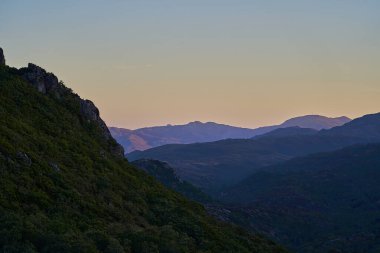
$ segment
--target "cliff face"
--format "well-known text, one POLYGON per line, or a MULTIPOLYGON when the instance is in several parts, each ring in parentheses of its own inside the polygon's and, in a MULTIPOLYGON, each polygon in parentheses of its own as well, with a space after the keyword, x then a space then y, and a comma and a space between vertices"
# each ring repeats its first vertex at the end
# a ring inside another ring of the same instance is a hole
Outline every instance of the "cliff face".
MULTIPOLYGON (((101 131, 105 141, 110 141, 115 143, 112 146, 112 153, 117 156, 124 157, 124 151, 123 147, 115 142, 112 137, 104 121, 100 117, 98 108, 94 104, 91 100, 84 100, 74 93, 61 82, 58 79, 53 73, 50 73, 35 64, 29 63, 27 67, 22 68, 16 71, 21 77, 34 87, 41 93, 54 97, 56 99, 62 99, 69 94, 79 103, 80 109, 80 115, 85 122, 95 124, 101 131)), ((3 51, 0 47, 0 64, 5 65, 5 59, 3 53, 3 51)))
MULTIPOLYGON (((99 111, 92 101, 80 99, 80 113, 84 120, 95 123, 101 130, 106 141, 114 141, 114 140, 107 126, 104 121, 100 118, 99 111)), ((112 152, 113 154, 124 158, 124 148, 119 144, 115 142, 117 144, 112 147, 112 152)))
POLYGON ((60 85, 58 79, 55 75, 51 73, 47 73, 44 69, 38 66, 31 63, 30 64, 29 62, 28 67, 20 69, 22 77, 31 84, 40 92, 44 94, 49 94, 54 93, 59 94, 61 93, 65 90, 64 87, 60 87, 60 85))

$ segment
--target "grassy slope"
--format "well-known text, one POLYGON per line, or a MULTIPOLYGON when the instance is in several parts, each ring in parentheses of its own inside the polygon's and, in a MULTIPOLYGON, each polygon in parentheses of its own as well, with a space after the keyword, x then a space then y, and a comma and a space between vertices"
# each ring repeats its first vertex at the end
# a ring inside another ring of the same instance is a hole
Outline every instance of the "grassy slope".
POLYGON ((110 151, 110 143, 104 141, 97 126, 87 122, 83 122, 79 116, 79 105, 73 94, 67 94, 60 100, 41 94, 18 77, 15 70, 0 66, 0 251, 5 252, 281 252, 278 246, 258 236, 251 236, 241 230, 228 225, 224 225, 207 216, 203 207, 165 188, 143 172, 136 169, 125 160, 113 156, 110 151))

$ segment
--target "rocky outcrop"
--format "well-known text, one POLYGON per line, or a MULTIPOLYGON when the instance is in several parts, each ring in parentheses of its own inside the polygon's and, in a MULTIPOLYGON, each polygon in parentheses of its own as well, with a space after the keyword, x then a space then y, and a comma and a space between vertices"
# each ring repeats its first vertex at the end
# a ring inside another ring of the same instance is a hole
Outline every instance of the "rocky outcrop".
POLYGON ((5 65, 5 59, 2 48, 0 48, 0 65, 5 65))
MULTIPOLYGON (((80 99, 80 111, 82 118, 88 122, 93 122, 98 125, 107 141, 112 140, 113 140, 113 138, 108 128, 105 123, 100 117, 98 108, 96 107, 92 101, 80 99)), ((117 144, 116 145, 112 147, 111 152, 115 155, 120 156, 124 156, 124 149, 121 145, 117 144)))
MULTIPOLYGON (((82 99, 77 95, 72 93, 71 90, 63 85, 54 74, 46 72, 43 68, 29 62, 28 67, 19 69, 20 76, 37 89, 41 93, 53 96, 55 98, 60 99, 69 94, 73 95, 75 99, 77 99, 80 106, 80 115, 83 121, 95 124, 98 126, 105 140, 112 144, 110 148, 111 153, 116 156, 124 157, 124 151, 123 147, 116 142, 111 135, 104 121, 100 118, 98 109, 92 101, 82 99)), ((2 50, 1 53, 2 56, 2 50)))
POLYGON ((106 139, 107 140, 109 140, 113 138, 110 133, 105 123, 100 117, 98 108, 96 107, 92 101, 80 99, 80 113, 84 120, 88 122, 95 122, 100 128, 103 132, 106 139))
POLYGON ((20 69, 21 74, 23 78, 31 84, 40 92, 44 94, 52 93, 59 94, 63 92, 63 88, 59 83, 58 79, 55 75, 51 73, 47 73, 44 69, 38 66, 31 63, 29 63, 27 68, 24 68, 20 69))

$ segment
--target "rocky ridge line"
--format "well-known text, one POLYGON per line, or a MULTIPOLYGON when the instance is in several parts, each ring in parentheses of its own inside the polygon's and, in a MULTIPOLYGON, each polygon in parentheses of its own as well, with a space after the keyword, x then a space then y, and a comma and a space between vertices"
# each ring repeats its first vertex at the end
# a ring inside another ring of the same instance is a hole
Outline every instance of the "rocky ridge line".
MULTIPOLYGON (((68 93, 72 93, 72 91, 68 88, 61 82, 59 82, 58 78, 52 73, 50 73, 35 64, 29 63, 27 67, 21 68, 18 71, 21 77, 29 83, 34 87, 41 93, 52 96, 60 100, 64 95, 68 93)), ((80 105, 80 115, 84 121, 88 122, 92 122, 98 125, 102 132, 102 134, 106 141, 114 140, 109 131, 104 121, 101 119, 98 108, 96 107, 92 101, 83 99, 75 94, 76 98, 80 105)), ((120 157, 124 157, 124 149, 121 145, 117 144, 111 148, 111 152, 115 155, 120 157)), ((5 60, 2 48, 0 48, 0 65, 5 65, 5 60)))

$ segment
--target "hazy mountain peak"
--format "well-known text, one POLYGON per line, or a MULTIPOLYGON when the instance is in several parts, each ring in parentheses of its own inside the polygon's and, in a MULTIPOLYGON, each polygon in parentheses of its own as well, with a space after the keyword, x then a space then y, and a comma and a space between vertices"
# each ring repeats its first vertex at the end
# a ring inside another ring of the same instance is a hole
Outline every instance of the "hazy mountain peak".
POLYGON ((212 122, 193 121, 182 125, 171 125, 151 127, 147 127, 134 130, 124 130, 121 128, 110 128, 112 135, 116 138, 119 143, 123 145, 127 153, 137 150, 145 150, 151 148, 168 144, 184 144, 208 142, 216 141, 226 139, 246 139, 267 133, 279 128, 296 127, 307 128, 316 130, 327 129, 337 126, 340 126, 350 121, 350 119, 346 117, 330 118, 318 115, 307 115, 290 119, 279 125, 270 126, 253 129, 238 127, 212 122))
MULTIPOLYGON (((199 127, 212 126, 230 126, 228 125, 222 124, 214 122, 208 121, 209 122, 193 121, 191 122, 190 122, 186 124, 182 125, 177 125, 180 126, 185 126, 183 127, 190 126, 195 126, 199 127)), ((231 127, 233 127, 232 125, 231 127)))
POLYGON ((326 129, 345 124, 351 121, 351 119, 345 116, 337 117, 329 117, 318 115, 304 115, 306 116, 301 116, 292 118, 288 120, 281 124, 281 127, 287 127, 298 126, 304 128, 311 128, 319 130, 324 129, 326 129))
POLYGON ((189 122, 189 123, 185 125, 200 125, 207 124, 200 121, 191 121, 193 122, 189 122))
POLYGON ((248 140, 238 139, 187 145, 167 145, 150 149, 142 152, 138 152, 128 154, 128 159, 133 160, 144 158, 163 160, 167 162, 174 167, 182 178, 191 182, 211 194, 217 189, 225 186, 241 179, 258 168, 289 159, 297 156, 320 152, 332 151, 353 144, 374 142, 380 140, 380 114, 366 116, 328 130, 318 130, 310 128, 273 126, 255 130, 256 131, 261 130, 261 135, 248 140))
POLYGON ((110 128, 112 135, 116 138, 118 142, 124 146, 127 153, 136 150, 142 150, 167 144, 186 144, 200 142, 208 142, 231 138, 240 139, 249 138, 255 135, 254 130, 250 129, 209 122, 194 121, 183 125, 177 125, 150 127, 137 129, 132 131, 128 130, 124 131, 119 128, 110 128))

